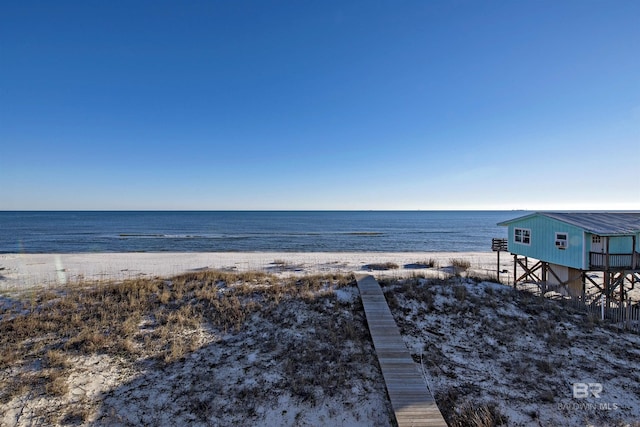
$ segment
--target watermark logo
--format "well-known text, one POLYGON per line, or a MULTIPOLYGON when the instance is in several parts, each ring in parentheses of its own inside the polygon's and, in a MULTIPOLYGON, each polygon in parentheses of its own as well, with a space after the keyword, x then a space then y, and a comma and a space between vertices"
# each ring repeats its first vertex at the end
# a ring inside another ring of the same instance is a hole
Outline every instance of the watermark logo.
POLYGON ((602 393, 603 387, 601 383, 583 383, 579 382, 573 384, 573 398, 578 399, 582 399, 592 397, 597 398, 601 398, 600 394, 602 393))
MULTIPOLYGON (((562 410, 585 411, 591 412, 598 411, 615 411, 620 409, 620 405, 617 403, 611 403, 599 401, 596 403, 595 403, 582 400, 569 403, 558 403, 558 409, 562 410)), ((592 398, 601 399, 603 392, 603 385, 600 383, 588 383, 578 382, 572 384, 573 399, 583 399, 592 398)))

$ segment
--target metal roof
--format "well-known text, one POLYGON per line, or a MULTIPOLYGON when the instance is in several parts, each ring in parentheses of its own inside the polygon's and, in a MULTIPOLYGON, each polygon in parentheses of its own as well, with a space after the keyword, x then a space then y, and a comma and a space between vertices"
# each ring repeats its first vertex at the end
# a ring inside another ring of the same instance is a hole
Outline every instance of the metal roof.
POLYGON ((576 226, 583 229, 588 232, 599 235, 625 235, 634 234, 640 231, 640 212, 537 212, 532 214, 499 223, 498 225, 508 225, 517 221, 534 216, 544 216, 576 226))

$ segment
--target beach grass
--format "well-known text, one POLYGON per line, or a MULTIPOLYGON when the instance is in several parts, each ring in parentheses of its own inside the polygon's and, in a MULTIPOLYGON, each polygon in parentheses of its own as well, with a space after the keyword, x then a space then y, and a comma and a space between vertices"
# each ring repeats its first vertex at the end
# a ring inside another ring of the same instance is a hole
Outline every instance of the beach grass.
MULTIPOLYGON (((105 355, 130 365, 146 361, 161 369, 179 362, 211 342, 211 337, 237 336, 248 333, 249 323, 256 330, 271 325, 273 331, 285 330, 297 321, 305 323, 303 330, 313 331, 313 336, 298 343, 298 333, 281 338, 279 343, 269 340, 262 345, 262 351, 278 353, 284 380, 278 384, 296 399, 313 403, 322 395, 341 394, 344 383, 356 383, 354 377, 362 376, 375 359, 361 306, 352 301, 347 304, 353 308, 336 315, 336 306, 345 305, 337 299, 336 290, 356 286, 352 276, 336 274, 284 278, 260 272, 232 273, 216 271, 199 271, 182 274, 168 279, 140 279, 97 285, 88 283, 13 295, 14 304, 0 313, 0 370, 4 371, 0 391, 0 405, 26 393, 46 399, 60 399, 71 394, 69 386, 75 362, 83 358, 105 355)), ((84 413, 83 422, 90 418, 90 412, 71 403, 66 413, 84 413)), ((43 422, 58 422, 66 415, 59 413, 55 418, 45 417, 43 422)), ((256 399, 255 391, 244 398, 256 399)))
POLYGON ((265 306, 276 304, 286 298, 313 299, 330 286, 343 286, 353 280, 347 276, 337 275, 285 279, 258 272, 232 273, 205 271, 179 275, 169 279, 138 279, 94 286, 89 283, 55 289, 44 289, 39 293, 32 290, 15 296, 15 305, 2 313, 2 318, 12 320, 0 322, 0 344, 3 349, 0 368, 5 368, 10 364, 35 358, 43 358, 57 367, 63 366, 64 354, 106 352, 135 358, 142 353, 150 353, 169 362, 184 353, 176 349, 190 348, 193 344, 175 332, 179 330, 193 330, 206 322, 224 331, 239 329, 250 315, 265 306), (141 332, 141 325, 146 332, 141 332))
POLYGON ((396 270, 400 268, 400 267, 397 263, 393 262, 381 262, 377 263, 371 263, 364 266, 365 269, 375 271, 396 270))
POLYGON ((461 258, 452 258, 450 261, 452 266, 458 271, 464 271, 468 270, 471 266, 471 262, 469 260, 461 258))

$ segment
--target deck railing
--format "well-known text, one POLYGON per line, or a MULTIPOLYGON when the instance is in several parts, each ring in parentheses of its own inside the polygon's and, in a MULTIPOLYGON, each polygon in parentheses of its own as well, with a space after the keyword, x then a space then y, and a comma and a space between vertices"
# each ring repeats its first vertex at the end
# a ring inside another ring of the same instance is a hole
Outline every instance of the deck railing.
POLYGON ((624 269, 631 270, 640 269, 640 253, 616 254, 608 254, 597 252, 590 252, 590 269, 594 270, 617 269, 624 269))

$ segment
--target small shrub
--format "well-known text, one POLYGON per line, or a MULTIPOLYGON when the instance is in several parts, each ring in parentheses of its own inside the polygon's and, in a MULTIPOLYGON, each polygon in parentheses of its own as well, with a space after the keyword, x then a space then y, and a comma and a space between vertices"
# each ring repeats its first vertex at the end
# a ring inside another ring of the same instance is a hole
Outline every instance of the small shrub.
POLYGON ((453 426, 458 426, 491 427, 505 424, 507 420, 497 409, 496 404, 487 404, 476 406, 467 403, 456 411, 454 416, 449 420, 449 424, 453 426))
POLYGON ((553 364, 548 361, 544 360, 536 360, 536 367, 537 365, 539 371, 546 374, 551 374, 555 371, 554 370, 553 364))
POLYGON ((186 351, 184 344, 181 340, 176 339, 176 340, 171 341, 169 348, 165 353, 163 358, 165 363, 171 363, 180 359, 185 355, 186 351))
POLYGON ((170 300, 171 296, 171 292, 167 289, 163 289, 158 295, 158 299, 161 304, 167 304, 170 300))
POLYGON ((91 413, 90 408, 72 408, 64 417, 61 421, 62 425, 84 425, 90 419, 91 413))
MULTIPOLYGON (((496 273, 484 273, 486 274, 469 275, 468 278, 478 283, 483 282, 488 282, 501 284, 501 280, 497 277, 496 273)), ((494 291, 492 289, 491 291, 487 291, 487 293, 492 292, 494 291)))
POLYGON ((109 343, 104 334, 86 329, 80 332, 77 336, 70 338, 64 345, 65 350, 72 350, 87 353, 95 353, 105 348, 109 343))
POLYGON ((549 332, 547 338, 547 343, 551 346, 567 346, 571 344, 568 336, 566 332, 562 330, 558 330, 557 328, 552 328, 549 332))
POLYGON ((399 265, 395 263, 391 262, 386 262, 384 263, 374 263, 366 265, 365 264, 365 269, 372 270, 385 270, 398 269, 399 265))
POLYGON ((450 260, 450 261, 453 267, 457 270, 461 271, 465 271, 469 269, 471 265, 470 261, 464 259, 458 258, 454 258, 450 260))
POLYGON ((384 293, 385 297, 390 310, 399 310, 401 307, 400 303, 397 298, 394 292, 392 291, 388 291, 384 293))
POLYGON ((55 396, 60 396, 64 395, 69 391, 69 387, 67 382, 65 378, 58 373, 50 374, 49 380, 45 386, 45 390, 48 395, 55 396))
POLYGON ((65 353, 61 351, 57 350, 51 350, 46 353, 45 359, 48 367, 55 368, 66 368, 71 365, 65 353))
POLYGON ((18 350, 12 349, 4 349, 0 354, 0 369, 10 366, 19 360, 20 356, 18 350))
POLYGON ((461 285, 458 285, 454 287, 454 296, 458 301, 463 302, 466 300, 467 294, 467 290, 465 286, 461 285))
POLYGON ((540 392, 539 397, 540 401, 549 403, 553 403, 555 401, 555 397, 553 391, 549 390, 544 390, 540 392))
POLYGON ((429 258, 425 263, 428 267, 433 268, 437 268, 439 267, 439 263, 436 259, 432 258, 429 258))
POLYGON ((439 264, 438 261, 433 258, 428 258, 430 259, 418 261, 410 264, 406 264, 405 268, 439 268, 439 264))
POLYGON ((542 317, 537 317, 535 320, 533 331, 535 333, 539 336, 544 336, 549 333, 549 331, 553 329, 555 325, 547 319, 542 317))

